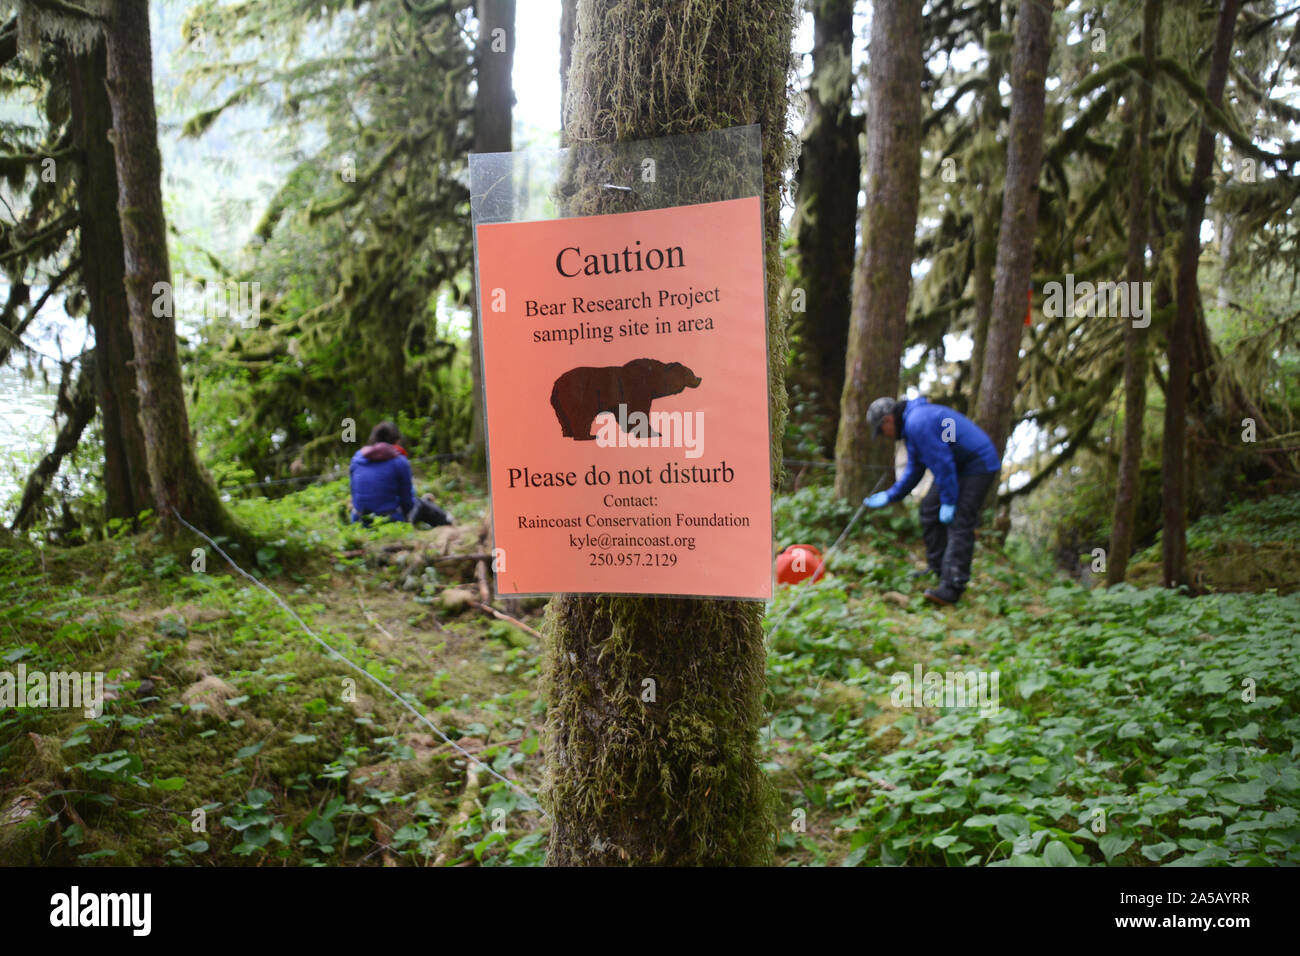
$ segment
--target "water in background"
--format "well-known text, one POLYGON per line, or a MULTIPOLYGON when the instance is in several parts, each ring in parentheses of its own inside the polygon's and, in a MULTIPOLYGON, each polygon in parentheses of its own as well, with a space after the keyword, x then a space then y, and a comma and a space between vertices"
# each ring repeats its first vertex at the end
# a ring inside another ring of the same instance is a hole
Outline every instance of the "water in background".
MULTIPOLYGON (((61 370, 55 359, 77 356, 88 343, 85 320, 69 318, 58 304, 50 302, 23 337, 23 342, 50 357, 38 357, 18 348, 13 349, 6 364, 0 367, 0 521, 7 526, 13 517, 24 482, 37 461, 52 447, 56 432, 53 416, 61 370)), ((8 288, 0 284, 0 298, 8 295, 8 288)), ((39 296, 41 290, 33 288, 33 299, 39 296)))

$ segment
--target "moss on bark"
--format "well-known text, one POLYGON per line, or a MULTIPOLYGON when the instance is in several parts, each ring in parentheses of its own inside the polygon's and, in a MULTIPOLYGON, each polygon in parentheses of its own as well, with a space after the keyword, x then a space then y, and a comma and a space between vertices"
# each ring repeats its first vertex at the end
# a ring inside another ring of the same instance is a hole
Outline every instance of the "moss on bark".
POLYGON ((156 289, 172 282, 161 193, 161 165, 153 91, 148 3, 143 0, 118 0, 108 20, 106 34, 109 97, 113 115, 113 137, 124 260, 124 285, 129 306, 139 401, 139 412, 154 506, 168 534, 179 529, 172 510, 211 535, 223 535, 246 547, 252 539, 226 512, 210 479, 199 465, 192 440, 186 407, 173 316, 153 314, 156 289))
MULTIPOLYGON (((542 796, 553 821, 549 861, 553 864, 759 864, 771 861, 775 839, 773 793, 756 760, 764 675, 763 605, 751 602, 559 595, 548 609, 544 687, 548 698, 548 779, 542 796)), ((780 189, 791 146, 785 129, 793 4, 736 0, 583 0, 578 6, 565 135, 571 145, 645 139, 758 123, 763 131, 762 175, 767 279, 770 417, 772 465, 777 472, 786 411, 783 365, 786 326, 778 310, 780 189)), ((691 164, 659 171, 654 206, 703 202, 737 195, 736 182, 744 175, 733 154, 694 152, 691 164)), ((567 172, 562 199, 569 214, 607 213, 636 208, 634 195, 602 188, 602 183, 621 182, 600 159, 580 158, 567 172)))
POLYGON ((836 445, 835 494, 850 499, 864 498, 880 470, 892 470, 894 449, 890 441, 874 441, 865 421, 868 407, 877 397, 897 395, 904 344, 920 185, 922 42, 921 6, 904 0, 878 0, 874 5, 867 126, 866 199, 862 222, 862 254, 857 265, 836 445))

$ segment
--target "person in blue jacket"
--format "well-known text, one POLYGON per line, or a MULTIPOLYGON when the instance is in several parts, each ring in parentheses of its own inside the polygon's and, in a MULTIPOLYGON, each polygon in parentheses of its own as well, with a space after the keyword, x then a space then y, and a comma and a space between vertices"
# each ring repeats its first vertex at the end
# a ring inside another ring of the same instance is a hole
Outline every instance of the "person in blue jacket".
POLYGON ((395 425, 387 421, 377 424, 370 434, 368 443, 353 456, 349 468, 352 504, 351 520, 368 526, 373 515, 381 515, 397 521, 423 522, 435 527, 454 523, 450 516, 431 502, 415 495, 410 464, 405 449, 400 445, 401 437, 395 425))
POLYGON ((864 505, 875 509, 903 499, 914 489, 927 469, 934 475, 931 488, 921 502, 919 512, 930 573, 939 578, 939 587, 925 590, 925 598, 942 605, 956 604, 969 581, 975 533, 984 499, 1000 474, 1000 460, 993 442, 974 422, 952 408, 928 402, 924 397, 904 401, 882 396, 869 406, 867 420, 873 436, 905 441, 908 461, 904 474, 888 489, 864 499, 864 505))

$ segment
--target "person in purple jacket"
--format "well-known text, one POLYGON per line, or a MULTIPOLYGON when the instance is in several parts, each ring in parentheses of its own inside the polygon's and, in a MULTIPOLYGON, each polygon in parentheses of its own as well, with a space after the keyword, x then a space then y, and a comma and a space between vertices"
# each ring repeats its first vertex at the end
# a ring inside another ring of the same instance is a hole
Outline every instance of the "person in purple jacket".
POLYGON ((448 514, 431 502, 415 495, 410 464, 405 449, 400 445, 401 437, 395 425, 384 420, 375 426, 366 445, 353 456, 350 465, 350 480, 352 504, 351 520, 369 526, 372 515, 379 515, 397 521, 423 522, 435 527, 455 523, 448 514))
POLYGON ((950 407, 929 403, 924 397, 905 401, 881 396, 869 406, 867 418, 873 436, 905 441, 907 449, 907 469, 891 488, 864 499, 864 505, 875 509, 903 499, 916 487, 927 469, 933 474, 933 482, 919 509, 929 571, 940 581, 939 587, 925 590, 924 597, 939 605, 956 604, 969 581, 974 544, 974 534, 988 490, 999 478, 1001 463, 993 442, 974 422, 950 407))

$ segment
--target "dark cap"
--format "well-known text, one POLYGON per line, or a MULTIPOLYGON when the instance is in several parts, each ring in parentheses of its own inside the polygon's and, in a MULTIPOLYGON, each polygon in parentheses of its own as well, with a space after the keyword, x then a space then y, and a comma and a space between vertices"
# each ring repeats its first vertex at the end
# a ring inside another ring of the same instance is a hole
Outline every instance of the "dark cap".
POLYGON ((879 437, 882 423, 886 417, 894 414, 897 405, 896 399, 889 397, 881 397, 873 401, 869 407, 867 415, 867 422, 873 438, 879 437))

